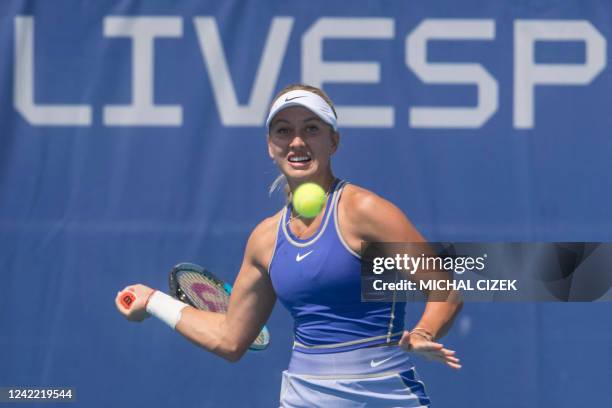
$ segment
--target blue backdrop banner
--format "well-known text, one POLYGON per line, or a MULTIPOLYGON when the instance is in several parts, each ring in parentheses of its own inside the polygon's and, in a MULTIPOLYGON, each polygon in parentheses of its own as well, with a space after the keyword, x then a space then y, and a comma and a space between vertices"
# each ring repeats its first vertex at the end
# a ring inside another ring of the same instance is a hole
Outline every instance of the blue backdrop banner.
MULTIPOLYGON (((116 311, 113 301, 117 290, 137 281, 165 290, 170 267, 183 260, 205 265, 230 283, 236 278, 247 236, 257 223, 283 206, 283 197, 266 192, 278 173, 267 155, 265 118, 275 93, 289 83, 303 82, 324 88, 337 105, 342 143, 332 163, 336 175, 377 192, 400 207, 429 241, 541 241, 612 241, 612 146, 610 142, 612 69, 607 62, 612 34, 612 2, 605 0, 461 0, 361 2, 347 1, 145 1, 1 1, 0 6, 0 372, 0 386, 60 386, 76 388, 79 407, 135 406, 268 407, 278 403, 282 370, 286 368, 292 344, 292 322, 288 313, 278 305, 268 323, 272 338, 269 349, 230 364, 194 346, 156 321, 130 325, 116 311)), ((416 363, 436 407, 612 407, 609 383, 612 372, 612 307, 608 304, 518 304, 467 304, 445 342, 461 355, 465 367, 457 373, 425 360, 416 363)), ((420 313, 419 304, 408 305, 408 324, 414 324, 420 313)))

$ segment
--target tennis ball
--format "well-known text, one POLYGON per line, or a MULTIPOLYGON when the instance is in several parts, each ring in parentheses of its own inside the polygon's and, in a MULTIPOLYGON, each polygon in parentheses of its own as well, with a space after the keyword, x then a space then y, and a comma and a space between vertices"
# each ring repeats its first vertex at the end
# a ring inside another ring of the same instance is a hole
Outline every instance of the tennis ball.
POLYGON ((322 187, 315 183, 309 182, 301 185, 294 191, 292 200, 293 208, 302 216, 308 218, 314 218, 319 214, 325 204, 326 194, 322 187))

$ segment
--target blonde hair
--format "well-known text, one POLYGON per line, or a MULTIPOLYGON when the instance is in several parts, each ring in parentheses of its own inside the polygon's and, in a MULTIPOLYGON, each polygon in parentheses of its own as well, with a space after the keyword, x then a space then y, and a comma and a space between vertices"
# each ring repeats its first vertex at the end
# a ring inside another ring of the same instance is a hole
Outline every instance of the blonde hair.
MULTIPOLYGON (((288 85, 276 94, 270 106, 270 109, 275 101, 283 95, 288 92, 296 90, 303 90, 311 92, 323 98, 331 108, 336 118, 338 117, 332 101, 326 93, 319 88, 305 84, 296 83, 288 85)), ((287 181, 285 175, 281 173, 275 179, 269 187, 269 193, 270 197, 276 190, 283 190, 285 194, 288 203, 291 199, 291 192, 287 181)))

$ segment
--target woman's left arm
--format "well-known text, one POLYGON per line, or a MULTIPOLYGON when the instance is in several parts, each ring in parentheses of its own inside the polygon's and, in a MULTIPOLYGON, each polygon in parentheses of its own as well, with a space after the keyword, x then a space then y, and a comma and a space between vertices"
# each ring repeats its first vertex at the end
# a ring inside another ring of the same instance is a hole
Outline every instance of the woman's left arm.
MULTIPOLYGON (((353 238, 353 242, 359 241, 376 242, 407 242, 411 243, 426 242, 402 211, 390 202, 365 189, 350 185, 342 196, 340 217, 345 219, 346 232, 353 238)), ((437 292, 435 297, 428 293, 428 301, 419 323, 410 331, 405 331, 400 341, 400 346, 406 350, 420 354, 427 358, 441 362, 453 368, 460 368, 459 360, 454 356, 455 352, 447 349, 441 344, 435 341, 446 335, 452 325, 454 319, 462 307, 462 303, 458 292, 449 291, 441 297, 437 292)))

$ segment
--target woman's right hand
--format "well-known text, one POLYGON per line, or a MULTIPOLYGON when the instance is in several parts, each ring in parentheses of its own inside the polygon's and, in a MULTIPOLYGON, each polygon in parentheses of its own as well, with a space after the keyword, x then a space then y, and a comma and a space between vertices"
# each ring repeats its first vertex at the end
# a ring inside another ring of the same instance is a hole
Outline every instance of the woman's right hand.
POLYGON ((128 320, 138 322, 142 321, 150 316, 146 311, 146 305, 149 298, 156 290, 141 284, 137 284, 135 285, 130 285, 118 292, 115 300, 115 304, 120 313, 128 320), (135 297, 131 304, 127 307, 122 304, 121 299, 125 294, 125 292, 131 292, 135 297))

